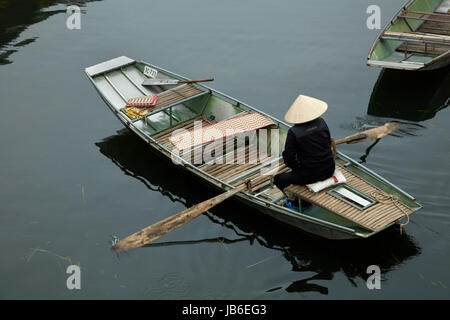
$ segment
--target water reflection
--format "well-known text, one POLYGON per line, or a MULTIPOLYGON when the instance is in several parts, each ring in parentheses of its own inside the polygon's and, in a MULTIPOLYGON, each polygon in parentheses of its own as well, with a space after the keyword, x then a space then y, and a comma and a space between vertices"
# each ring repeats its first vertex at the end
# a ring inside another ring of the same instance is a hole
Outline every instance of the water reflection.
MULTIPOLYGON (((309 292, 313 291, 326 295, 329 289, 321 283, 320 285, 313 282, 319 280, 332 280, 335 272, 343 272, 352 285, 357 286, 357 279, 366 279, 368 276, 366 272, 367 267, 374 264, 379 266, 384 275, 405 261, 419 254, 421 250, 406 233, 401 236, 396 228, 391 228, 367 240, 339 241, 331 241, 314 237, 290 227, 279 224, 275 228, 273 220, 260 214, 251 208, 246 208, 248 214, 244 215, 237 213, 235 209, 240 203, 233 200, 229 200, 205 214, 212 222, 234 231, 235 239, 219 238, 169 242, 160 242, 147 245, 147 248, 158 246, 191 245, 203 242, 221 242, 227 244, 246 241, 251 245, 258 244, 267 248, 281 252, 283 257, 290 263, 294 272, 314 272, 313 276, 300 278, 285 287, 267 288, 267 292, 282 290, 289 292, 309 292)), ((190 206, 216 194, 206 187, 194 188, 187 188, 179 182, 185 179, 196 179, 189 174, 174 168, 172 163, 159 157, 142 141, 132 133, 126 130, 121 130, 116 134, 96 143, 101 153, 110 159, 127 175, 135 178, 142 182, 150 189, 158 192, 174 201, 182 202, 185 206, 190 206)))
POLYGON ((433 118, 437 112, 447 107, 450 102, 450 65, 448 67, 436 70, 423 72, 413 72, 390 69, 383 69, 380 73, 371 96, 368 108, 368 114, 380 117, 387 117, 411 121, 423 121, 433 118))
MULTIPOLYGON (((399 126, 397 130, 390 135, 400 137, 417 135, 419 130, 425 127, 417 122, 433 118, 437 112, 447 107, 450 102, 450 66, 442 69, 424 72, 413 72, 391 69, 383 69, 380 73, 372 92, 367 111, 368 116, 356 119, 355 126, 357 130, 363 130, 385 124, 387 120, 382 118, 390 118, 389 121, 393 119, 397 121, 399 126)), ((380 141, 376 140, 365 150, 365 154, 360 157, 360 162, 365 163, 373 147, 380 141)))
POLYGON ((36 41, 38 37, 29 38, 16 43, 14 43, 19 37, 22 32, 26 30, 29 26, 43 21, 56 14, 66 13, 66 9, 50 10, 43 10, 59 4, 70 5, 76 5, 80 7, 85 7, 86 3, 100 0, 79 0, 75 1, 61 0, 51 0, 47 1, 39 0, 0 0, 0 65, 4 65, 12 63, 10 56, 17 51, 17 47, 22 47, 36 41))

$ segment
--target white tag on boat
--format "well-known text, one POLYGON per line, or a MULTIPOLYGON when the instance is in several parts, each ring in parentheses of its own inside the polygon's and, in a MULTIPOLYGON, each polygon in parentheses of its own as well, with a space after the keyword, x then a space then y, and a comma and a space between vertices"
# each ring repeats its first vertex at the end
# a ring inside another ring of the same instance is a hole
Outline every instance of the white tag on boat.
POLYGON ((144 73, 143 71, 144 75, 145 75, 153 79, 157 77, 158 72, 157 70, 152 68, 148 66, 144 66, 144 73))
POLYGON ((372 203, 369 201, 368 201, 360 196, 344 187, 340 187, 335 189, 334 190, 334 191, 342 196, 343 196, 344 199, 348 199, 358 204, 363 208, 367 206, 372 203))

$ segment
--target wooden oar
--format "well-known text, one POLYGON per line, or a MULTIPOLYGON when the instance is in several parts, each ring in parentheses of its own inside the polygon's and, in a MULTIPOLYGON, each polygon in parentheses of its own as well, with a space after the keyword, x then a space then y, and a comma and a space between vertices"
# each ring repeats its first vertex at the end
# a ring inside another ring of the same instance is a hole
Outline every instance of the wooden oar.
MULTIPOLYGON (((247 183, 193 206, 183 211, 158 222, 143 229, 117 242, 112 248, 118 251, 126 251, 130 249, 142 246, 153 241, 182 226, 218 204, 240 192, 247 188, 251 191, 251 184, 256 185, 266 179, 269 172, 265 174, 266 175, 247 182, 247 183)), ((335 144, 348 143, 355 143, 379 139, 384 136, 394 131, 397 127, 397 123, 387 123, 385 125, 358 133, 336 141, 335 144)))
POLYGON ((142 246, 157 239, 189 222, 203 213, 208 210, 246 188, 244 184, 243 186, 233 189, 195 205, 179 213, 169 217, 143 229, 121 240, 114 245, 112 248, 118 251, 126 251, 130 249, 142 246))
POLYGON ((397 129, 398 125, 396 122, 392 122, 384 124, 385 125, 370 129, 357 133, 335 141, 336 145, 344 143, 350 144, 369 141, 374 140, 380 139, 385 136, 391 133, 397 129))
POLYGON ((156 79, 146 78, 141 84, 146 86, 163 85, 183 84, 185 84, 201 82, 207 82, 215 80, 212 78, 207 79, 191 80, 186 80, 166 79, 156 79))

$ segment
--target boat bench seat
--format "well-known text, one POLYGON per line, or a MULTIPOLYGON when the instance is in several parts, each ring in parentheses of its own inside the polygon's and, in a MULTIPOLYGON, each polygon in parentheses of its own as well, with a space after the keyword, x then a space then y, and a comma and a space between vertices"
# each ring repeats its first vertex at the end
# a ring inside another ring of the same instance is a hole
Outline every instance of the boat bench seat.
MULTIPOLYGON (((427 34, 435 36, 450 36, 450 14, 444 14, 440 13, 437 18, 431 14, 432 19, 424 18, 424 21, 415 32, 419 34, 427 34)), ((399 52, 409 53, 430 54, 438 56, 450 50, 450 45, 443 45, 434 43, 430 44, 425 42, 417 42, 405 41, 395 50, 399 52)), ((430 13, 425 13, 415 12, 415 14, 425 14, 430 15, 430 13)), ((408 18, 408 15, 401 15, 402 18, 408 18)))
POLYGON ((403 32, 385 31, 382 37, 383 39, 404 41, 413 42, 426 43, 442 45, 446 45, 450 46, 450 36, 444 35, 432 34, 416 32, 403 32))
POLYGON ((201 145, 231 136, 251 131, 270 126, 275 124, 271 119, 259 113, 255 112, 224 120, 205 127, 198 128, 170 137, 169 139, 177 149, 181 151, 193 148, 193 147, 201 145))
POLYGON ((423 43, 402 43, 396 50, 397 52, 408 53, 412 53, 429 54, 438 56, 447 52, 450 48, 449 46, 435 45, 427 45, 423 43))
POLYGON ((396 221, 398 221, 415 210, 408 207, 399 201, 395 201, 390 195, 354 174, 349 170, 343 166, 337 165, 336 168, 340 170, 344 175, 347 182, 341 186, 350 186, 353 190, 372 199, 374 203, 362 209, 350 204, 351 200, 343 201, 346 197, 345 193, 342 197, 337 197, 333 195, 329 191, 334 189, 326 189, 316 193, 312 192, 305 186, 295 185, 291 185, 284 190, 289 197, 296 196, 328 211, 332 212, 357 224, 368 230, 377 231, 382 229, 396 221))

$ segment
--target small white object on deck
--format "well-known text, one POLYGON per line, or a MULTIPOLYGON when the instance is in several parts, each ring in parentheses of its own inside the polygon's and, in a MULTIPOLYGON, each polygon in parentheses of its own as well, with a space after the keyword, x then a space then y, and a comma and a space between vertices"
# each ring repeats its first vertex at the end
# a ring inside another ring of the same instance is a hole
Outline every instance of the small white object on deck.
POLYGON ((342 172, 340 170, 336 169, 332 177, 328 178, 328 179, 311 184, 306 185, 311 192, 317 193, 329 187, 339 184, 345 183, 346 179, 342 172))
POLYGON ((343 187, 339 187, 339 188, 334 189, 334 191, 346 198, 347 198, 359 204, 363 208, 367 206, 372 202, 368 201, 355 193, 343 187))

